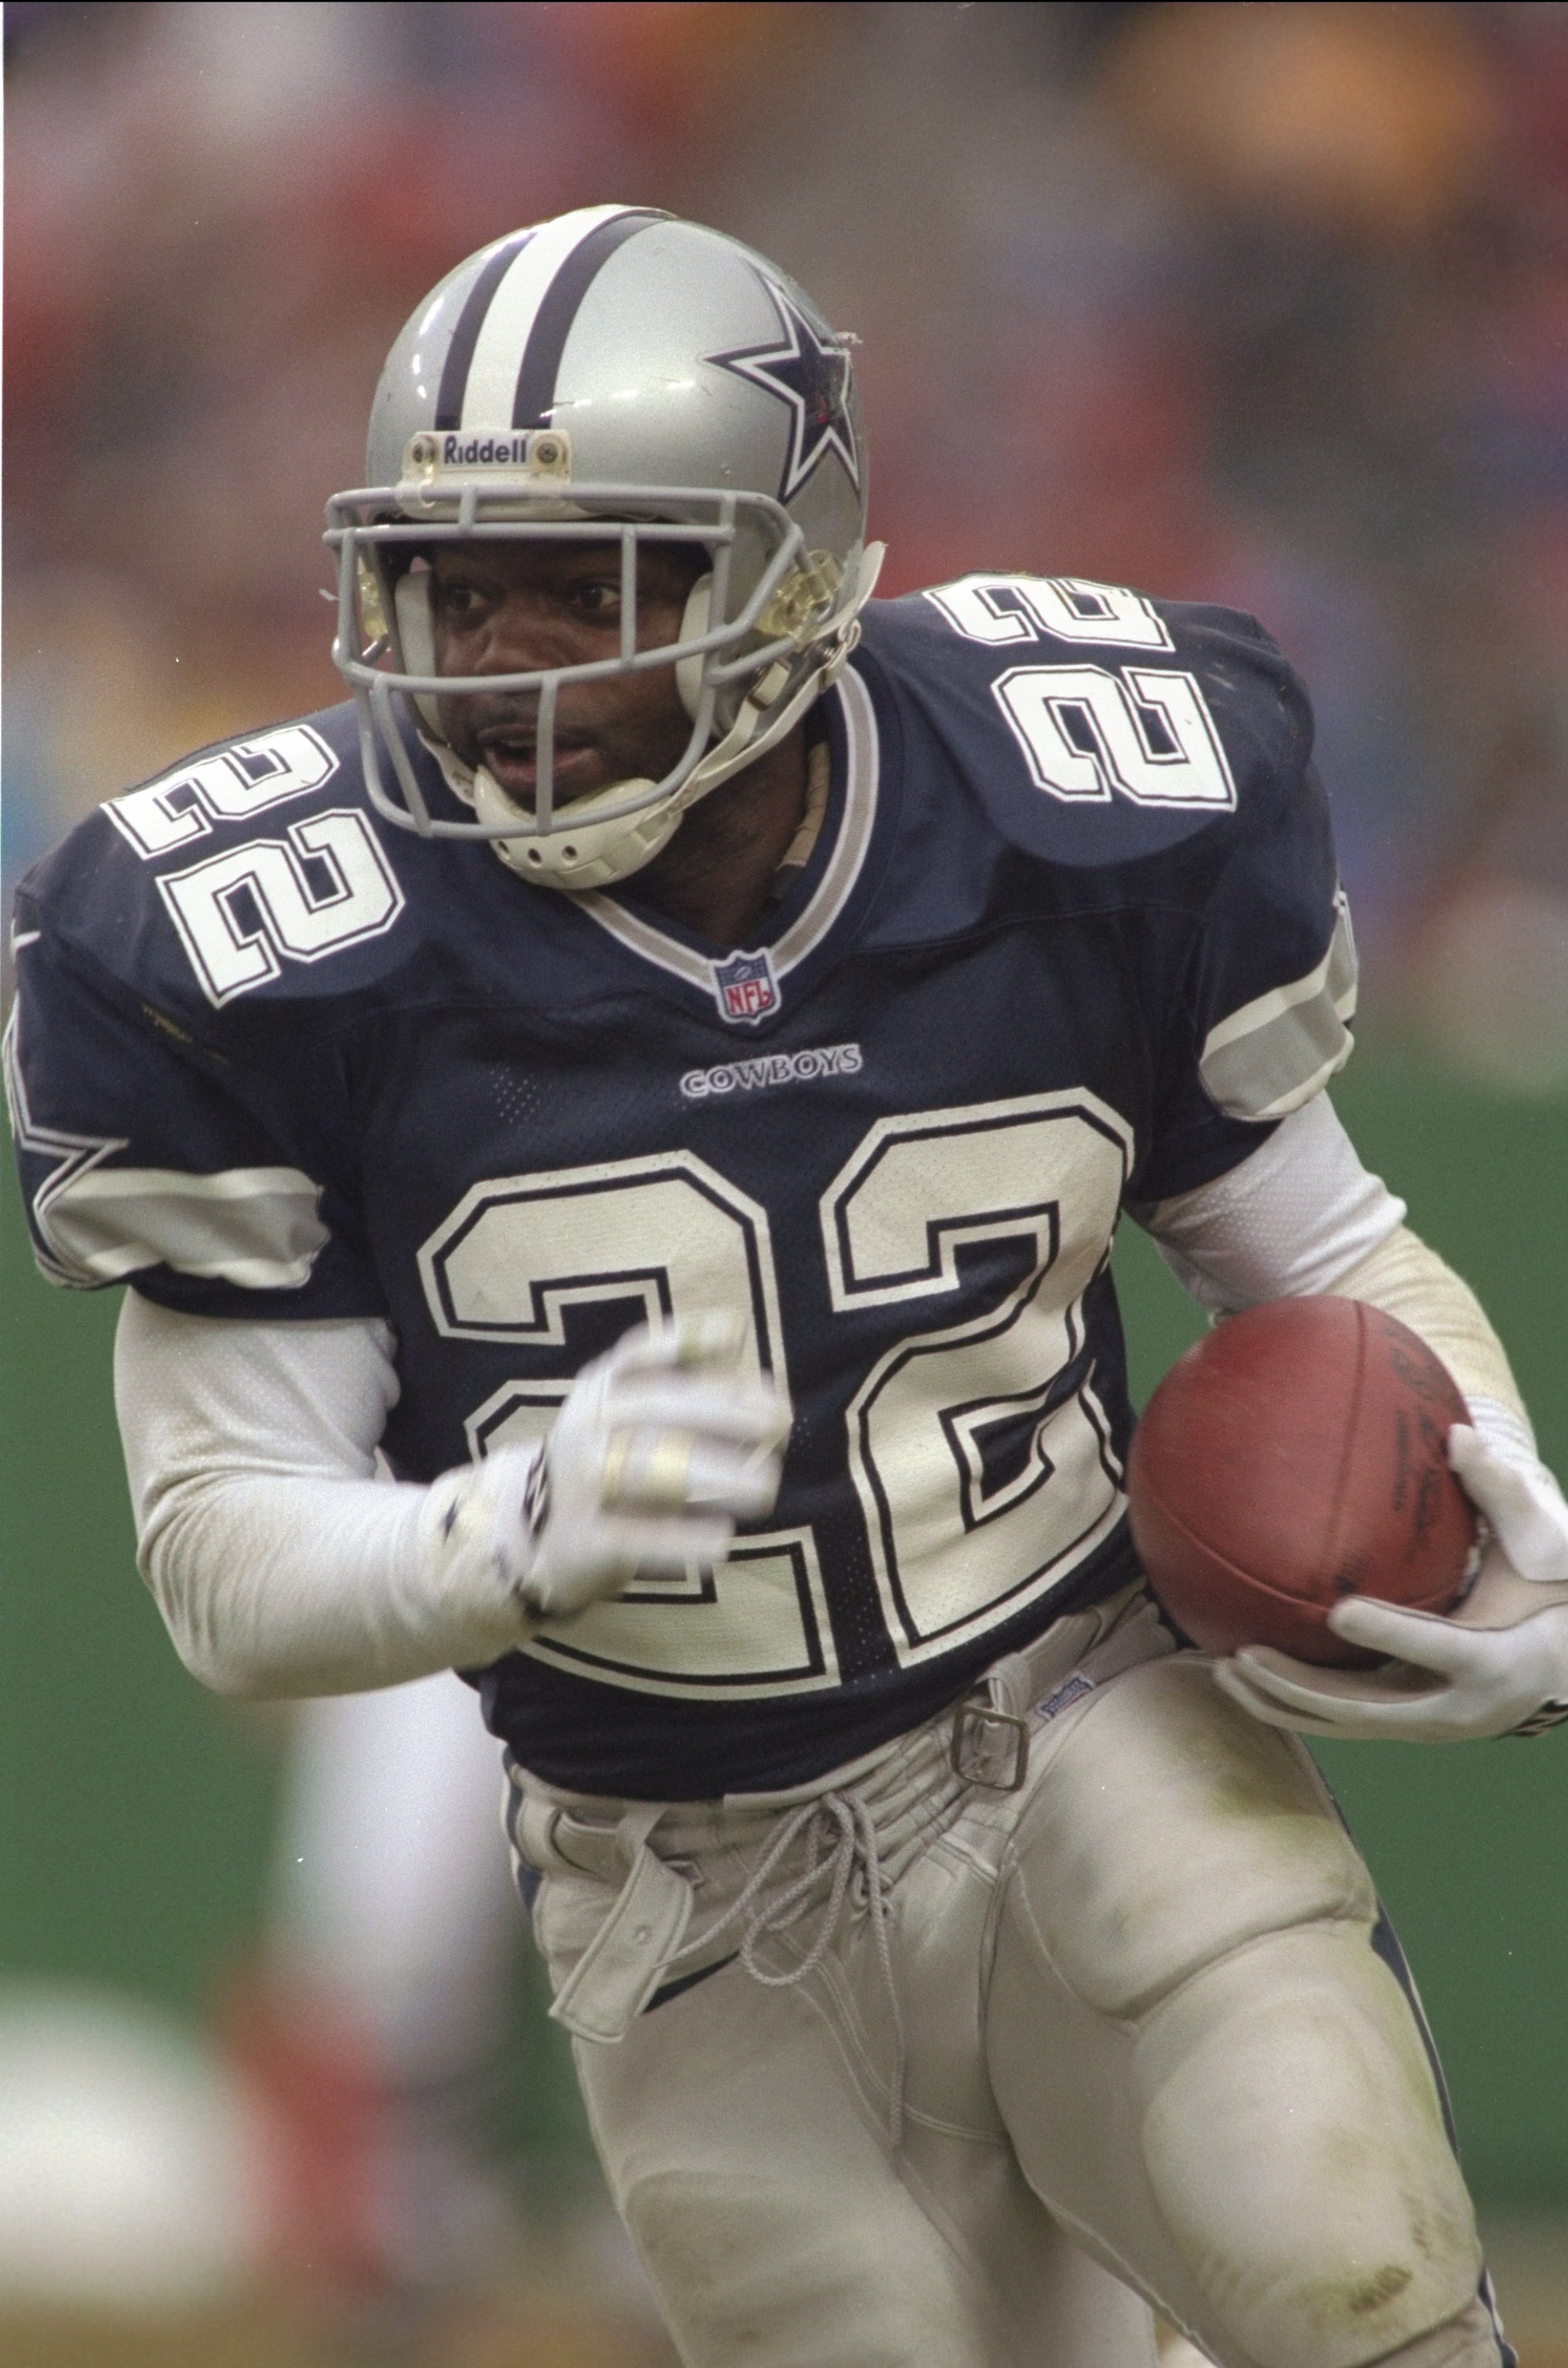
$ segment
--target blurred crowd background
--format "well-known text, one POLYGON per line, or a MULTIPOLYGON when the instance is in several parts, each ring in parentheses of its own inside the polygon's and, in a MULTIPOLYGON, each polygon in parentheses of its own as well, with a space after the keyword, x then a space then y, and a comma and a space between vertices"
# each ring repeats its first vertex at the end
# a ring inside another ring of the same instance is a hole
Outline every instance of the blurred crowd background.
POLYGON ((27 5, 6 7, 10 346, 6 790, 13 869, 99 798, 200 741, 331 700, 318 532, 324 494, 359 480, 368 395, 389 342, 418 295, 457 257, 515 223, 611 195, 706 219, 778 256, 857 336, 872 432, 874 518, 896 590, 983 565, 1080 575, 1252 609, 1290 649, 1312 685, 1375 1016, 1418 1030, 1459 1064, 1532 1091, 1568 1087, 1568 16, 1562 6, 700 5, 697 2, 27 5))
MULTIPOLYGON (((992 5, 453 0, 165 0, 77 6, 6 7, 7 383, 4 794, 6 883, 97 802, 204 742, 335 701, 321 503, 361 477, 367 405, 386 348, 417 298, 460 256, 517 223, 606 199, 666 207, 748 239, 798 276, 858 345, 871 438, 873 530, 891 546, 883 589, 899 591, 981 567, 1076 575, 1252 609, 1307 677, 1364 956, 1368 1031, 1449 1079, 1455 1102, 1380 1087, 1365 1119, 1434 1138, 1467 1109, 1468 1143, 1529 1174, 1554 1272, 1520 1274, 1517 1296, 1562 1305, 1561 1116, 1568 1107, 1568 6, 992 5)), ((59 1757, 56 1710, 13 1700, 42 1835, 72 1828, 101 1849, 87 1893, 21 1922, 23 1969, 84 1967, 210 2017, 222 1951, 254 1924, 268 1796, 221 1713, 193 1700, 142 1603, 110 1614, 104 1596, 54 1601, 37 1651, 91 1671, 107 1628, 162 1740, 156 1753, 126 1724, 113 1778, 59 1757), (169 1875, 105 1938, 116 1881, 102 1839, 163 1816, 203 1874, 169 1875)), ((108 1429, 104 1310, 53 1311, 25 1278, 10 1297, 34 1360, 21 1495, 35 1556, 62 1491, 81 1497, 47 1552, 124 1583, 130 1551, 111 1452, 79 1491, 57 1440, 70 1403, 108 1429)), ((209 2074, 170 2025, 78 2047, 79 2146, 108 2161, 102 2097, 122 2092, 124 2127, 171 2114, 162 2211, 194 2227, 230 2172, 209 2074)), ((581 2194, 582 2135, 528 1994, 515 2120, 551 2181, 581 2194)), ((1533 2168, 1508 2172, 1505 2136, 1484 2158, 1504 2201, 1568 2202, 1568 2109, 1481 2044, 1472 2078, 1539 2106, 1533 2168)), ((622 2298, 595 2338, 550 2320, 529 2360, 660 2359, 619 2255, 589 2250, 578 2283, 622 2298)), ((97 2355, 35 2328, 28 2356, 20 2368, 96 2368, 97 2355)), ((1412 1845, 1435 1794, 1401 1774, 1384 1807, 1412 1845)), ((31 2078, 16 2013, 0 2032, 0 2087, 31 2078)), ((28 2172, 0 2146, 0 2246, 28 2172)), ((1475 1996, 1495 1994, 1514 1942, 1474 1963, 1475 1996)), ((1565 1896, 1557 1868, 1515 1897, 1565 1896)), ((33 2033, 62 2007, 38 1993, 33 2033)))

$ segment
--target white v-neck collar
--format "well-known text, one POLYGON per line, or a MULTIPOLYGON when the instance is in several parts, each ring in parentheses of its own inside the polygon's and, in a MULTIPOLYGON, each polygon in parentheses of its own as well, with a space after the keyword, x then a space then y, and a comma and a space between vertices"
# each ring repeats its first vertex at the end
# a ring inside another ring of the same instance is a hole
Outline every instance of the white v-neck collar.
MULTIPOLYGON (((876 719, 869 690, 852 668, 846 668, 835 687, 845 730, 846 754, 845 795, 834 848, 805 905, 778 939, 762 950, 774 980, 782 980, 820 945, 842 913, 863 868, 875 819, 879 751, 876 719)), ((599 892, 586 892, 574 899, 580 909, 633 951, 710 996, 717 996, 715 968, 734 963, 737 955, 710 958, 599 892)))

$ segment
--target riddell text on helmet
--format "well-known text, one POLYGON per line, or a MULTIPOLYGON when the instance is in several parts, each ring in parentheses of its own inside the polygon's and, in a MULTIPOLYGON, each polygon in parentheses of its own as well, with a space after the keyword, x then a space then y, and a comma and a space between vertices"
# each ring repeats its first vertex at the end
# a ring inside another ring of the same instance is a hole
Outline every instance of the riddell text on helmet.
POLYGON ((528 464, 533 431, 510 434, 461 435, 449 432, 440 438, 439 463, 444 467, 484 465, 524 466, 528 464))

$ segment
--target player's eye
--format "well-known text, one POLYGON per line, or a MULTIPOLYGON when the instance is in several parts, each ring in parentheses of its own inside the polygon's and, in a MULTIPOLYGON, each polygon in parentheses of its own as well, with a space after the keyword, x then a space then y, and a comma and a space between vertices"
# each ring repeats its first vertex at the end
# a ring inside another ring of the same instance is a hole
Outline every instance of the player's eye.
POLYGON ((568 595, 569 602, 577 613, 597 619, 607 619, 619 613, 619 580, 603 577, 583 580, 572 587, 568 595))
POLYGON ((437 577, 437 598, 440 606, 449 616, 460 618, 473 617, 488 605, 487 597, 480 586, 464 579, 437 577))

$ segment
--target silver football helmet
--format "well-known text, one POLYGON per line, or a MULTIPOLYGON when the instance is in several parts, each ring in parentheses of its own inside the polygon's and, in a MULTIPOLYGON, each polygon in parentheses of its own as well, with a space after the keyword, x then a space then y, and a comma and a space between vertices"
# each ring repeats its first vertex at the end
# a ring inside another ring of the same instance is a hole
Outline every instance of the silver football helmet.
POLYGON ((500 239, 460 265, 416 310, 391 352, 371 412, 366 486, 333 497, 325 539, 337 553, 338 625, 333 655, 358 703, 368 792, 383 816, 425 836, 485 838, 524 877, 568 890, 593 889, 631 874, 659 851, 690 805, 778 741, 845 663, 882 553, 865 545, 866 457, 846 344, 782 271, 728 236, 650 210, 607 206, 581 210, 500 239), (436 674, 428 571, 416 563, 433 543, 489 538, 619 543, 622 590, 618 656, 528 673, 457 678, 436 674), (556 805, 553 791, 555 709, 561 684, 669 666, 692 727, 681 760, 660 780, 627 780, 556 805), (437 692, 537 693, 536 805, 516 804, 483 767, 471 774, 441 734, 437 692), (708 555, 674 643, 638 649, 637 552, 653 541, 699 546, 708 555), (424 740, 474 820, 432 817, 413 764, 408 729, 424 740))

